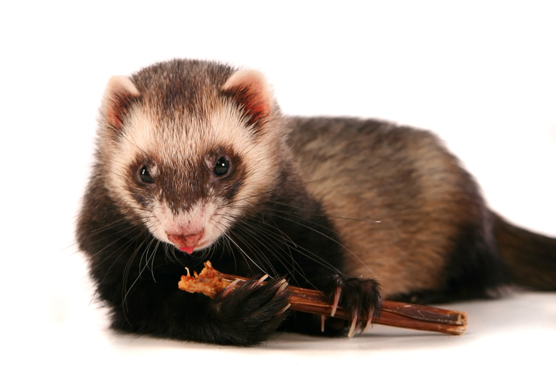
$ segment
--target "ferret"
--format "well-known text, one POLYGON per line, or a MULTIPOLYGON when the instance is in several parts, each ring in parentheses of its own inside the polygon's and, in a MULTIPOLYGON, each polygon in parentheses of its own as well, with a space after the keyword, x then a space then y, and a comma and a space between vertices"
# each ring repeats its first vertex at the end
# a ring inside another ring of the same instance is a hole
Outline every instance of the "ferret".
POLYGON ((556 290, 556 240, 511 225, 487 207, 473 178, 432 133, 375 119, 290 117, 283 115, 264 76, 257 71, 207 61, 178 59, 148 66, 128 77, 118 76, 110 78, 101 104, 95 161, 79 215, 76 236, 80 249, 85 253, 99 299, 110 309, 111 326, 119 331, 172 339, 236 345, 254 345, 269 338, 277 330, 337 336, 365 329, 359 321, 379 313, 382 298, 425 303, 496 297, 511 286, 547 291, 556 290), (214 299, 178 290, 177 284, 186 267, 199 271, 207 259, 220 271, 252 278, 238 288, 214 299), (281 287, 282 278, 295 285, 322 290, 331 301, 346 308, 351 321, 328 318, 322 332, 320 317, 288 310, 288 292, 281 287), (270 277, 261 287, 252 285, 265 273, 270 277))

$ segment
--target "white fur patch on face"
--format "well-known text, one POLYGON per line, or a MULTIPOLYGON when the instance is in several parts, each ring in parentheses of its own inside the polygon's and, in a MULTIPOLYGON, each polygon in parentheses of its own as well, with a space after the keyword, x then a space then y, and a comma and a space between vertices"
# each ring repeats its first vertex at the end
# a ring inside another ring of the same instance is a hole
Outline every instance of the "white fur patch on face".
MULTIPOLYGON (((129 178, 136 173, 130 171, 130 164, 137 161, 139 157, 146 156, 147 152, 152 150, 156 140, 156 134, 152 122, 140 109, 134 108, 130 113, 129 117, 125 120, 119 144, 112 140, 108 142, 109 148, 105 149, 108 167, 108 176, 107 185, 115 197, 125 202, 130 209, 134 209, 143 217, 148 216, 147 212, 141 212, 136 201, 128 190, 127 185, 129 178)), ((156 163, 148 167, 150 174, 154 177, 158 172, 156 163)), ((139 169, 139 166, 134 169, 139 169)))
POLYGON ((209 247, 216 241, 229 226, 223 214, 217 212, 218 208, 217 205, 211 202, 202 202, 200 201, 193 206, 189 212, 180 212, 174 215, 168 205, 164 203, 158 203, 153 207, 154 223, 152 217, 148 220, 149 230, 159 240, 167 243, 172 244, 168 236, 173 234, 186 236, 196 234, 202 234, 202 237, 194 249, 199 250, 209 247))
POLYGON ((268 128, 256 138, 245 124, 245 120, 237 108, 231 104, 225 104, 211 114, 210 124, 213 130, 215 143, 230 146, 236 154, 240 156, 247 172, 246 180, 236 198, 238 208, 248 206, 246 199, 251 199, 259 193, 265 192, 276 179, 277 171, 275 167, 278 163, 277 149, 280 139, 279 128, 268 128))

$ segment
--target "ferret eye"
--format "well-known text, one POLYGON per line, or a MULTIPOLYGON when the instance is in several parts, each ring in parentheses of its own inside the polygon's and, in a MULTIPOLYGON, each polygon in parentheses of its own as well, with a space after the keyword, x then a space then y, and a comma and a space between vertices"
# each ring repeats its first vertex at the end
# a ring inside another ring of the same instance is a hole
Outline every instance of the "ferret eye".
POLYGON ((139 170, 139 177, 143 183, 151 184, 154 183, 154 179, 149 172, 147 166, 142 166, 139 170))
POLYGON ((229 171, 231 166, 229 159, 227 157, 221 156, 217 161, 214 167, 213 171, 214 175, 218 177, 222 177, 226 175, 229 171))

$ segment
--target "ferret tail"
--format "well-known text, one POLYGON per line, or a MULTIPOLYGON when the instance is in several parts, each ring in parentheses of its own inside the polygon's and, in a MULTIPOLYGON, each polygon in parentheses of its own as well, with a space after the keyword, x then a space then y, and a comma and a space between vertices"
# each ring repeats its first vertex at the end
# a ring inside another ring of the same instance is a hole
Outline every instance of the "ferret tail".
POLYGON ((544 291, 556 291, 556 239, 537 234, 518 227, 511 224, 498 215, 494 213, 494 231, 500 253, 506 264, 512 282, 524 288, 528 289, 544 291))

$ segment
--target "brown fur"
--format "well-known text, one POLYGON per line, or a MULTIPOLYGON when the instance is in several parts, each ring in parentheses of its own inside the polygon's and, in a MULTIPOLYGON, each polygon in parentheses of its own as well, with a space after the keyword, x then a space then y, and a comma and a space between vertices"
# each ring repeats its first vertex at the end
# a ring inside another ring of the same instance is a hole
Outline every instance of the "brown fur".
POLYGON ((494 215, 494 229, 497 242, 500 247, 500 251, 503 256, 506 263, 510 269, 511 280, 520 286, 526 288, 553 292, 556 280, 556 260, 553 258, 556 251, 556 241, 548 237, 532 233, 510 224, 498 215, 494 215))
POLYGON ((311 118, 293 118, 289 120, 292 130, 289 141, 310 193, 322 202, 327 213, 335 225, 345 247, 349 274, 367 276, 371 273, 381 283, 384 297, 395 294, 435 288, 445 279, 444 269, 461 225, 475 218, 482 218, 481 210, 484 205, 472 180, 461 168, 457 159, 447 152, 437 138, 428 132, 374 120, 311 118))

